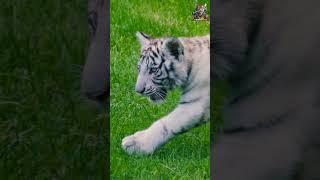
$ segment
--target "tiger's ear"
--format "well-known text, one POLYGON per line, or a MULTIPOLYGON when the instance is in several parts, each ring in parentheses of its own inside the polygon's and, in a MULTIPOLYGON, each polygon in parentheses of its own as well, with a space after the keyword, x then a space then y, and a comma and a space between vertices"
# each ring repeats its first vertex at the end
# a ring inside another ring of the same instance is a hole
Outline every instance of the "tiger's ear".
POLYGON ((146 33, 141 32, 137 32, 136 35, 139 41, 142 46, 150 42, 151 37, 150 36, 145 34, 146 33))
POLYGON ((180 55, 183 55, 184 53, 184 49, 182 44, 179 39, 174 37, 171 37, 167 39, 164 42, 164 46, 167 51, 178 60, 180 60, 180 55))

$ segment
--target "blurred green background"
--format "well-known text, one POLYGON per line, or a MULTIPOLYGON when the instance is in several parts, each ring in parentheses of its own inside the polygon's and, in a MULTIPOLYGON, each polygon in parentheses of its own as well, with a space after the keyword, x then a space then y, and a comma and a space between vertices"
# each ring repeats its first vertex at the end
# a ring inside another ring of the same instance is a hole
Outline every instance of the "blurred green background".
POLYGON ((98 112, 96 108, 82 100, 79 93, 81 72, 85 59, 88 29, 87 20, 87 0, 71 0, 67 1, 57 0, 53 1, 31 0, 11 0, 1 1, 0 10, 0 179, 107 179, 106 169, 108 160, 106 134, 106 121, 105 112, 98 112))

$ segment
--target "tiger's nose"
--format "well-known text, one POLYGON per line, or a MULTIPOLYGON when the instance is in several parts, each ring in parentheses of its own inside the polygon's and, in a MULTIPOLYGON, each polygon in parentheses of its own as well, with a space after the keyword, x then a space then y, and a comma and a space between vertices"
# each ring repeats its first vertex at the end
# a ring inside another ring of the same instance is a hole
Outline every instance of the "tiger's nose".
POLYGON ((145 91, 145 87, 136 87, 135 90, 136 92, 141 94, 145 91))

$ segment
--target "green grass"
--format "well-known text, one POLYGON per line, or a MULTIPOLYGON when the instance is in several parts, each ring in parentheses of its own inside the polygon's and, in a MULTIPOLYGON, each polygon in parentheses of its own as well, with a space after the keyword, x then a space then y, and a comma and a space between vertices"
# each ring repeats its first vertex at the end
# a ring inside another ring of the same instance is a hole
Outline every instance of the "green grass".
POLYGON ((51 1, 33 0, 12 0, 1 2, 0 11, 0 149, 0 179, 106 179, 106 165, 108 160, 106 151, 107 147, 106 138, 106 125, 107 119, 104 112, 99 113, 96 108, 82 101, 79 92, 80 76, 85 59, 85 54, 87 43, 87 0, 72 0, 68 1, 58 0, 51 1))
MULTIPOLYGON (((140 46, 135 36, 136 31, 142 31, 155 37, 164 36, 191 36, 208 34, 210 31, 208 22, 193 22, 191 14, 194 8, 194 1, 177 0, 155 1, 129 0, 111 0, 111 27, 110 38, 111 44, 110 48, 111 62, 111 111, 110 115, 111 139, 111 175, 112 179, 123 179, 127 178, 142 179, 209 179, 210 175, 210 139, 209 124, 194 129, 175 138, 154 154, 150 156, 131 156, 125 153, 121 147, 121 140, 126 136, 148 127, 153 122, 173 110, 178 101, 180 92, 177 90, 171 93, 164 104, 158 105, 151 104, 146 98, 136 95, 134 89, 137 73, 136 66, 139 56, 140 46)), ((207 3, 209 6, 209 1, 202 1, 207 3)))

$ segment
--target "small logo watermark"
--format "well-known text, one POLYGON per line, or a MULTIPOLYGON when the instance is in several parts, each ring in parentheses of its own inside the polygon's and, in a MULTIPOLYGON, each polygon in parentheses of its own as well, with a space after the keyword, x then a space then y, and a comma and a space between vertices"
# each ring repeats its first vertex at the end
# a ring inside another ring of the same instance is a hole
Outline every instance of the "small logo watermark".
POLYGON ((193 20, 197 21, 202 20, 209 21, 210 19, 209 15, 207 13, 207 4, 204 4, 196 3, 194 11, 192 12, 193 20))

